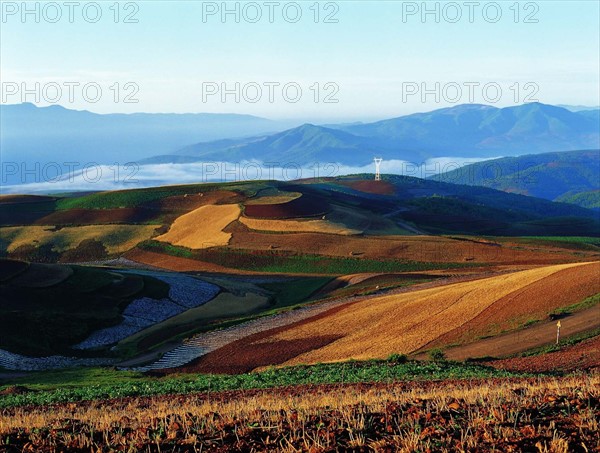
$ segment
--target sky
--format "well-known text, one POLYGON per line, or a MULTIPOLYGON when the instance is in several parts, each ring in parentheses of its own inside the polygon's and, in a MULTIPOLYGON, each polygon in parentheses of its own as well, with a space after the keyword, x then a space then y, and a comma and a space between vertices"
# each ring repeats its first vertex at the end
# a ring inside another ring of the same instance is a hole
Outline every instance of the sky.
POLYGON ((558 1, 518 2, 512 1, 492 2, 318 1, 236 2, 165 1, 107 2, 27 2, 25 15, 22 2, 1 1, 0 76, 2 83, 2 103, 32 102, 41 105, 59 104, 66 107, 103 113, 120 112, 183 112, 242 113, 277 119, 304 119, 317 122, 369 121, 465 103, 481 103, 502 106, 538 101, 553 104, 599 106, 600 66, 600 1, 558 1))

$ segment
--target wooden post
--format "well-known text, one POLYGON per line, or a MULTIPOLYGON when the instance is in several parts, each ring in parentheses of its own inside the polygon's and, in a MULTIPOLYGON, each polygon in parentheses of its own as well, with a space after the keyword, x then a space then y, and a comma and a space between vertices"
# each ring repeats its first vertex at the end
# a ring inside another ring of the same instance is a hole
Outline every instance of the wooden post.
POLYGON ((556 325, 557 327, 556 344, 558 345, 559 344, 560 332, 561 324, 560 320, 559 320, 556 325))

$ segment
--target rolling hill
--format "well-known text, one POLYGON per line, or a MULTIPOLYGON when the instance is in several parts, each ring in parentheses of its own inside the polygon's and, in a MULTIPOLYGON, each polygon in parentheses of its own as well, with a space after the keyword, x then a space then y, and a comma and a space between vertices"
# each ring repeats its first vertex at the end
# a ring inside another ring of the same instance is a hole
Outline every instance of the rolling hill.
POLYGON ((183 148, 172 155, 164 155, 142 160, 141 164, 165 163, 167 162, 182 163, 202 161, 223 161, 234 162, 256 160, 284 165, 289 163, 306 164, 317 162, 342 162, 349 165, 360 165, 370 161, 372 157, 372 140, 356 136, 340 130, 308 124, 276 134, 251 139, 230 141, 221 141, 210 143, 201 143, 183 148))
POLYGON ((487 187, 499 190, 553 200, 575 203, 588 208, 598 207, 598 191, 600 187, 600 150, 575 151, 537 154, 532 154, 516 157, 509 157, 471 164, 440 175, 433 176, 432 179, 452 183, 487 187))
MULTIPOLYGON (((278 328, 263 331, 232 342, 202 357, 183 369, 192 372, 241 373, 272 365, 294 365, 385 358, 393 354, 410 354, 436 345, 463 344, 479 340, 483 335, 496 335, 502 331, 521 328, 526 323, 544 319, 554 310, 562 305, 573 304, 600 292, 600 281, 596 278, 600 269, 598 262, 548 266, 436 287, 389 295, 376 296, 329 310, 316 316, 278 328), (556 293, 556 297, 549 299, 546 290, 550 287, 564 290, 564 294, 556 293)), ((588 314, 598 326, 597 305, 595 311, 588 314)), ((526 350, 526 331, 522 332, 521 342, 526 350)))

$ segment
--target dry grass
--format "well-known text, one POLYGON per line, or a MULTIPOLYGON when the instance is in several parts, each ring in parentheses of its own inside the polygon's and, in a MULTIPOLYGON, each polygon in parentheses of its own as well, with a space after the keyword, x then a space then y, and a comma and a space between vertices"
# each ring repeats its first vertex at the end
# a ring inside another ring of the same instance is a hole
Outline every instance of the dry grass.
POLYGON ((17 448, 27 445, 33 451, 42 451, 46 447, 61 451, 67 446, 71 448, 136 451, 323 451, 361 447, 376 451, 537 451, 541 452, 596 451, 600 444, 598 425, 598 399, 600 395, 600 378, 597 374, 557 379, 520 379, 485 381, 449 381, 407 384, 401 383, 376 385, 316 386, 255 391, 117 400, 65 405, 50 408, 36 407, 8 409, 0 415, 0 435, 17 448))
POLYGON ((359 359, 384 358, 393 353, 411 353, 474 318, 496 301, 518 289, 547 278, 558 272, 582 264, 566 264, 533 269, 489 278, 395 295, 372 298, 349 306, 328 316, 295 326, 262 341, 265 347, 277 347, 277 342, 306 339, 319 335, 333 335, 341 338, 326 346, 304 353, 285 363, 285 365, 337 361, 352 358, 359 359))
POLYGON ((217 246, 227 245, 232 234, 223 232, 224 228, 239 217, 241 210, 237 204, 228 204, 226 205, 211 205, 203 206, 177 218, 167 233, 157 237, 156 240, 170 243, 174 245, 182 246, 194 249, 199 249, 217 246))
POLYGON ((32 245, 37 246, 45 244, 52 244, 54 250, 60 252, 77 247, 85 239, 96 239, 105 245, 109 253, 122 253, 132 248, 140 242, 151 238, 154 234, 157 225, 87 225, 74 227, 66 227, 56 230, 50 226, 0 227, 0 234, 5 242, 9 243, 7 250, 11 252, 21 245, 32 245))

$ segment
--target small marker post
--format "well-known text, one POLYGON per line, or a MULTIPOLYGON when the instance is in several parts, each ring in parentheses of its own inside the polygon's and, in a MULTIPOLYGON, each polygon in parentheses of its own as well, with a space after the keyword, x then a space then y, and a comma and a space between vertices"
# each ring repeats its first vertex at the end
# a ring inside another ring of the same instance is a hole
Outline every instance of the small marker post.
POLYGON ((556 325, 557 327, 556 344, 558 345, 559 344, 560 332, 561 324, 560 320, 559 320, 556 325))

